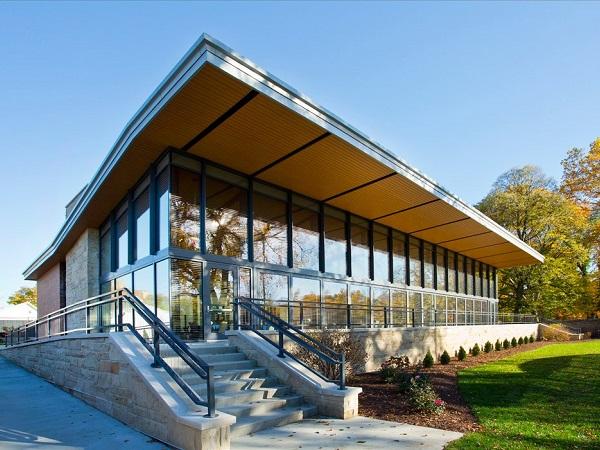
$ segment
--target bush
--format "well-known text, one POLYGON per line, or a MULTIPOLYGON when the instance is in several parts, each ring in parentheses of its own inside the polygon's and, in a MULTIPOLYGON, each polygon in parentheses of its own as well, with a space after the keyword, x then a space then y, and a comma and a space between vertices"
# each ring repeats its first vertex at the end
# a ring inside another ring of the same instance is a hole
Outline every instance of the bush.
MULTIPOLYGON (((346 371, 346 375, 350 376, 364 369, 368 356, 363 346, 360 341, 349 333, 336 330, 325 329, 321 331, 306 332, 310 337, 320 342, 326 346, 339 353, 345 352, 346 371)), ((302 347, 295 345, 289 349, 290 353, 300 360, 330 379, 336 380, 340 377, 339 366, 330 364, 320 359, 314 352, 307 350, 302 347)))
POLYGON ((445 404, 437 395, 427 378, 420 375, 417 375, 411 378, 408 390, 407 391, 408 403, 415 409, 422 412, 429 412, 435 414, 441 414, 445 409, 445 404))
POLYGON ((529 343, 529 339, 528 336, 524 336, 523 338, 523 342, 524 344, 528 344, 529 343))
POLYGON ((380 374, 383 379, 388 383, 393 383, 398 382, 401 376, 402 372, 410 366, 410 363, 408 357, 403 355, 398 356, 394 356, 390 357, 383 363, 380 368, 380 374))
POLYGON ((495 344, 495 350, 498 351, 502 350, 502 344, 499 339, 498 339, 495 344))
POLYGON ((469 354, 467 355, 471 355, 472 353, 472 348, 469 348, 467 353, 469 354))
POLYGON ((489 341, 487 341, 484 346, 484 351, 485 353, 489 353, 493 350, 493 346, 491 342, 489 341))
POLYGON ((514 336, 511 341, 511 347, 517 347, 518 343, 518 342, 514 336))
POLYGON ((423 366, 426 368, 430 368, 433 366, 434 362, 433 356, 432 355, 430 351, 428 350, 426 355, 423 360, 423 366))
POLYGON ((523 339, 524 338, 520 337, 517 342, 519 346, 523 345, 523 339))
POLYGON ((505 349, 509 349, 510 347, 510 343, 506 338, 503 342, 503 348, 505 349))
POLYGON ((532 334, 529 338, 529 343, 534 343, 535 339, 533 335, 532 334))
POLYGON ((449 364, 451 359, 450 356, 447 351, 444 351, 441 356, 440 358, 440 362, 442 365, 446 365, 449 364))
POLYGON ((481 350, 480 349, 479 345, 476 343, 472 349, 472 354, 473 356, 477 356, 479 355, 481 350))
POLYGON ((461 345, 460 347, 457 356, 459 361, 462 361, 466 359, 467 355, 467 354, 465 350, 461 345))

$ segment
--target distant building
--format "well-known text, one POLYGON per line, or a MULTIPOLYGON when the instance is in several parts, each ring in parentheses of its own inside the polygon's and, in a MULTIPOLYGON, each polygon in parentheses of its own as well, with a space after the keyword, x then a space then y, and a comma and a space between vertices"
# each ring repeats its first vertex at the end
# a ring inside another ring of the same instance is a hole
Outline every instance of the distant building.
POLYGON ((12 304, 8 304, 4 306, 0 306, 0 332, 8 331, 19 326, 36 319, 37 315, 37 308, 29 302, 14 305, 12 304))

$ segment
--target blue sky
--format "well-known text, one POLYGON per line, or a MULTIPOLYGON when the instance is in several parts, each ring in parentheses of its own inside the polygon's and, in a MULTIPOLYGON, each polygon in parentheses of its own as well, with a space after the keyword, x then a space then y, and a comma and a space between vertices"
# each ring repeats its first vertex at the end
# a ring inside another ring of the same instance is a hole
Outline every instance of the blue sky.
POLYGON ((500 172, 529 162, 540 166, 550 175, 560 178, 560 161, 571 146, 585 147, 600 134, 600 3, 550 2, 341 3, 244 2, 210 3, 56 3, 0 2, 0 151, 3 159, 0 165, 0 249, 0 303, 22 284, 21 271, 48 245, 64 219, 64 206, 90 178, 129 118, 201 33, 209 33, 323 105, 472 204, 482 198, 500 172))

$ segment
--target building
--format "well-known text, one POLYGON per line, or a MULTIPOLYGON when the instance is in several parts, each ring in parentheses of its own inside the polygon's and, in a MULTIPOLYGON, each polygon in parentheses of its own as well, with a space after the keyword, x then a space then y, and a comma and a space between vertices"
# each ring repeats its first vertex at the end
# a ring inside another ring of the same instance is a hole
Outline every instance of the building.
POLYGON ((127 287, 157 312, 160 318, 185 339, 215 338, 231 327, 231 301, 238 295, 271 300, 272 309, 285 319, 303 326, 367 327, 494 323, 497 309, 497 269, 541 262, 543 257, 512 234, 299 92, 206 35, 187 53, 126 126, 89 184, 67 205, 66 220, 53 242, 24 272, 26 279, 38 281, 40 311, 46 312, 116 288, 127 287))
POLYGON ((497 312, 497 269, 540 262, 543 257, 496 223, 289 86, 208 36, 202 36, 128 123, 93 178, 66 207, 66 220, 51 244, 25 271, 25 277, 38 283, 39 319, 9 334, 2 355, 44 377, 101 410, 159 440, 183 449, 228 449, 232 438, 317 414, 345 419, 358 415, 360 388, 345 387, 345 354, 321 346, 297 328, 341 328, 357 336, 369 356, 361 370, 374 370, 389 356, 401 353, 420 360, 429 349, 436 355, 490 340, 537 334, 538 323, 504 324, 497 312), (338 373, 330 376, 285 352, 287 343, 297 343, 338 373))
POLYGON ((18 327, 37 318, 37 310, 35 306, 28 302, 17 304, 8 304, 0 307, 0 334, 18 327))

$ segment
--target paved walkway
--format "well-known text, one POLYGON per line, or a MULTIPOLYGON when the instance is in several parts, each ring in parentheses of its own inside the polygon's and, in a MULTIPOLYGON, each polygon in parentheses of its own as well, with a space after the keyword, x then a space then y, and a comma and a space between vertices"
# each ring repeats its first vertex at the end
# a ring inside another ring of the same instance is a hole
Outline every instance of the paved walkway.
POLYGON ((460 433, 404 424, 361 417, 357 417, 349 420, 331 419, 309 419, 281 427, 265 430, 255 434, 235 439, 232 443, 231 450, 273 449, 282 450, 316 450, 337 449, 382 450, 399 448, 406 449, 443 449, 447 443, 462 436, 460 433))
POLYGON ((88 449, 99 450, 110 449, 114 450, 127 449, 165 449, 165 446, 134 430, 38 377, 18 367, 0 356, 0 450, 42 449, 63 450, 88 449))

